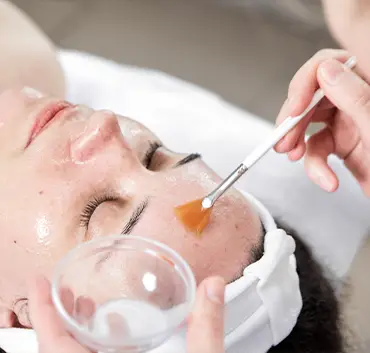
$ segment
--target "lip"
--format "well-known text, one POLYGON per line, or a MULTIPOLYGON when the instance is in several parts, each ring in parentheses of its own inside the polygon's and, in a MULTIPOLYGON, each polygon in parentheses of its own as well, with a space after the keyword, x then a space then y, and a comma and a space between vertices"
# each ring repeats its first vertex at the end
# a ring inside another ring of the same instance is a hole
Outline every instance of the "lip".
POLYGON ((25 149, 39 136, 41 132, 45 130, 46 127, 50 125, 51 122, 56 120, 61 114, 64 110, 68 108, 73 107, 73 105, 65 101, 57 101, 59 102, 54 102, 46 105, 36 116, 34 123, 31 128, 28 140, 25 149))

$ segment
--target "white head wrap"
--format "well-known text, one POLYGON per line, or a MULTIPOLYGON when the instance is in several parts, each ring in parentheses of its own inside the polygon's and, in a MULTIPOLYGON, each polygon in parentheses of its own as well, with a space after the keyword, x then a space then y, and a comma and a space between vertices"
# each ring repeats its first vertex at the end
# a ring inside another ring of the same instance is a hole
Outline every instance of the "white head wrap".
POLYGON ((242 277, 227 286, 226 291, 226 308, 225 337, 226 350, 233 353, 242 352, 265 353, 268 349, 284 340, 290 333, 294 327, 302 307, 302 299, 299 284, 299 278, 296 270, 295 243, 292 237, 286 234, 284 230, 278 229, 273 218, 266 208, 256 199, 251 195, 244 193, 259 214, 262 223, 266 231, 264 242, 264 254, 260 260, 246 267, 242 277))

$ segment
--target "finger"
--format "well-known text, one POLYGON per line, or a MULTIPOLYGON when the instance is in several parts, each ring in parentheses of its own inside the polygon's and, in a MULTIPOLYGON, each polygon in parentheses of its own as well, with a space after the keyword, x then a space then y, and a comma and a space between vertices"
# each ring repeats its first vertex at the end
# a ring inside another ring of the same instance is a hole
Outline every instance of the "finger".
POLYGON ((55 310, 52 301, 50 293, 50 284, 44 277, 38 277, 33 283, 30 288, 29 295, 29 308, 33 327, 38 334, 38 337, 44 342, 52 342, 55 338, 63 337, 67 335, 66 331, 55 310))
POLYGON ((305 140, 308 126, 312 123, 318 123, 331 124, 333 120, 333 117, 337 109, 332 107, 333 106, 325 101, 323 107, 318 107, 313 111, 301 122, 303 125, 300 129, 301 135, 297 137, 299 139, 294 143, 295 139, 290 142, 285 138, 281 139, 281 143, 286 143, 287 145, 281 147, 282 149, 282 153, 288 152, 288 156, 290 157, 293 155, 296 157, 291 160, 297 160, 303 157, 298 155, 305 152, 306 149, 305 144, 306 146, 305 140))
MULTIPOLYGON (((324 123, 330 126, 333 122, 334 115, 337 110, 333 106, 327 99, 325 103, 323 100, 323 106, 316 110, 313 116, 310 120, 315 123, 324 123)), ((306 131, 307 127, 303 129, 302 133, 298 140, 297 144, 288 152, 288 156, 291 161, 298 161, 303 157, 307 150, 306 145, 306 131)))
POLYGON ((39 277, 30 285, 29 296, 29 305, 31 320, 34 328, 36 332, 41 350, 47 353, 52 352, 58 352, 62 353, 66 352, 81 353, 88 353, 89 351, 80 346, 67 332, 53 305, 50 292, 50 284, 44 277, 39 277))
MULTIPOLYGON (((288 99, 281 110, 277 119, 278 124, 282 123, 288 116, 296 116, 302 113, 309 104, 315 92, 319 87, 317 80, 317 69, 321 63, 330 58, 334 57, 343 62, 349 58, 349 54, 345 51, 339 50, 327 50, 327 49, 318 52, 297 71, 290 84, 288 92, 288 99)), ((294 128, 274 147, 277 152, 283 153, 291 151, 297 143, 298 140, 309 124, 310 119, 314 114, 316 108, 311 111, 309 115, 294 128)))
POLYGON ((346 159, 345 162, 346 167, 350 170, 355 178, 359 183, 366 196, 370 198, 370 178, 369 169, 370 161, 369 154, 363 150, 367 147, 362 144, 357 147, 358 148, 363 149, 357 153, 352 154, 351 157, 346 159))
POLYGON ((194 310, 189 321, 187 339, 188 353, 224 353, 224 298, 225 284, 224 279, 217 277, 207 279, 201 283, 198 289, 194 310))
POLYGON ((121 337, 121 338, 125 336, 129 337, 131 332, 130 328, 127 322, 121 315, 114 313, 110 313, 107 318, 110 335, 110 336, 115 337, 121 337))
POLYGON ((331 131, 327 126, 322 130, 310 137, 307 143, 307 150, 305 160, 305 168, 308 175, 312 181, 328 192, 332 192, 336 190, 339 184, 337 176, 335 174, 328 164, 328 156, 335 152, 335 143, 331 131))
MULTIPOLYGON (((315 112, 316 108, 315 107, 312 111, 289 132, 275 145, 275 151, 281 153, 285 153, 290 151, 294 148, 297 143, 299 138, 305 131, 310 122, 311 118, 315 112)), ((280 125, 286 118, 296 116, 302 113, 307 106, 310 102, 310 99, 303 99, 305 98, 290 102, 289 99, 284 105, 278 117, 277 121, 277 125, 280 125)))
POLYGON ((95 312, 95 308, 96 308, 95 304, 92 299, 91 299, 87 297, 81 296, 77 298, 75 308, 75 315, 77 320, 80 324, 84 324, 88 322, 91 318, 95 312))
POLYGON ((296 146, 289 152, 288 156, 291 161, 297 161, 301 159, 304 155, 306 151, 305 135, 305 131, 304 131, 299 138, 299 139, 296 146))
POLYGON ((73 292, 68 288, 61 288, 60 293, 61 302, 62 302, 64 307, 68 314, 72 316, 74 311, 74 299, 73 292))
POLYGON ((299 69, 293 77, 289 85, 288 92, 288 97, 277 119, 278 124, 282 123, 288 116, 295 116, 301 114, 310 102, 314 93, 319 86, 318 85, 316 73, 318 68, 321 63, 330 58, 336 58, 342 61, 348 60, 349 55, 346 51, 340 50, 325 49, 318 52, 299 69))
POLYGON ((298 149, 302 150, 304 144, 304 138, 306 134, 306 131, 312 120, 312 117, 316 112, 314 108, 297 126, 285 135, 281 140, 280 151, 284 153, 285 152, 293 152, 296 148, 301 147, 298 149))
POLYGON ((356 74, 341 63, 335 60, 329 60, 320 65, 318 73, 318 79, 327 97, 341 110, 351 117, 359 129, 360 133, 364 132, 366 135, 362 136, 366 139, 370 126, 370 86, 356 74))
POLYGON ((334 107, 333 103, 329 100, 328 101, 327 97, 324 97, 319 103, 317 106, 318 109, 321 110, 326 110, 333 109, 334 107))
POLYGON ((329 59, 334 58, 339 61, 344 62, 349 59, 350 56, 348 52, 344 50, 324 49, 317 53, 300 68, 294 76, 289 86, 289 91, 288 96, 291 97, 297 96, 302 97, 307 97, 308 93, 311 93, 308 98, 310 100, 312 99, 312 95, 319 86, 317 80, 317 71, 321 63, 329 59))

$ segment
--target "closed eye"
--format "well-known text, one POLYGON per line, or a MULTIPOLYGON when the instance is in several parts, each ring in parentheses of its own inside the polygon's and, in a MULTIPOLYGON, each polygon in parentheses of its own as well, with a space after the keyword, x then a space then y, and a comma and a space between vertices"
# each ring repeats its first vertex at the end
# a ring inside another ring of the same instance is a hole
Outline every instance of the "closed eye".
POLYGON ((80 225, 83 227, 88 228, 88 226, 92 216, 97 208, 102 204, 106 202, 114 202, 118 200, 118 198, 114 196, 107 194, 102 194, 104 195, 96 196, 86 204, 80 216, 80 225))
POLYGON ((158 149, 163 146, 158 142, 157 141, 155 142, 151 142, 148 149, 145 154, 144 158, 142 162, 145 168, 150 169, 150 166, 153 158, 158 149))
MULTIPOLYGON (((163 145, 156 141, 155 142, 151 142, 148 149, 145 154, 144 159, 143 157, 142 163, 146 169, 154 169, 152 168, 151 168, 152 162, 155 155, 159 148, 163 147, 163 145)), ((177 168, 181 166, 185 165, 197 159, 201 158, 201 155, 198 153, 193 153, 188 155, 173 165, 173 168, 177 168)))
POLYGON ((197 153, 194 153, 187 156, 181 160, 177 162, 174 166, 174 168, 176 168, 182 166, 195 160, 201 158, 201 155, 197 153))

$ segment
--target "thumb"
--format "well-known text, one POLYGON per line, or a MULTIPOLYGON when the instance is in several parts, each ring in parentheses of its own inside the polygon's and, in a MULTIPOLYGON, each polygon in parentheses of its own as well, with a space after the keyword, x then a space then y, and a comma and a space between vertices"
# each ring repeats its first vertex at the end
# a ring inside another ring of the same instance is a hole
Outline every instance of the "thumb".
POLYGON ((331 59, 321 64, 318 71, 318 80, 325 94, 336 107, 351 117, 359 129, 360 132, 364 131, 368 134, 370 127, 370 86, 356 74, 337 60, 331 59))
POLYGON ((188 353, 224 353, 224 299, 225 283, 223 279, 218 277, 212 277, 203 281, 198 288, 195 306, 188 323, 187 343, 188 353))
POLYGON ((54 307, 51 297, 51 290, 49 282, 43 277, 38 277, 31 283, 29 293, 29 305, 31 321, 36 332, 39 345, 39 351, 46 353, 54 352, 55 353, 90 353, 90 351, 86 349, 76 342, 68 333, 65 328, 54 307))

